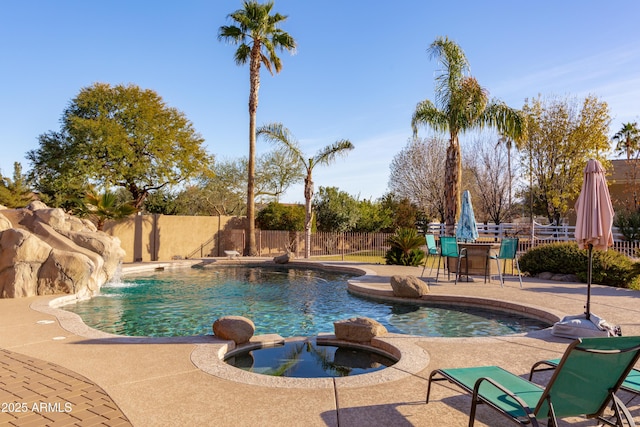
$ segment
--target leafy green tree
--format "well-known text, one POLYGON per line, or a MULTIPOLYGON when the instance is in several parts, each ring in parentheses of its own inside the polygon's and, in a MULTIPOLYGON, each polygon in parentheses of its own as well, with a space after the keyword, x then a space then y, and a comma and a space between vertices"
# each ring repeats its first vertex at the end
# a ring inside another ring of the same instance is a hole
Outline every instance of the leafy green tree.
POLYGON ((597 158, 606 165, 606 160, 603 156, 609 147, 608 133, 610 118, 606 102, 600 101, 594 96, 587 96, 581 103, 578 99, 544 98, 539 97, 525 103, 523 110, 526 118, 527 133, 526 139, 521 146, 521 160, 525 168, 531 167, 530 172, 533 176, 534 194, 546 209, 546 214, 550 222, 558 224, 569 208, 569 203, 577 198, 581 188, 585 164, 589 158, 597 158))
POLYGON ((255 160, 256 135, 256 116, 258 104, 258 93, 260 85, 260 70, 262 64, 273 76, 273 71, 279 73, 283 67, 281 61, 277 54, 277 50, 294 52, 297 44, 291 35, 279 28, 280 24, 286 20, 287 16, 277 13, 271 14, 274 3, 271 1, 261 4, 253 0, 245 0, 242 8, 228 15, 229 19, 233 21, 234 25, 220 26, 217 38, 238 46, 234 58, 237 65, 243 65, 249 62, 250 78, 249 109, 249 153, 247 183, 247 210, 248 226, 246 236, 246 255, 257 255, 255 236, 255 160))
POLYGON ((83 169, 85 164, 74 159, 82 159, 80 149, 65 132, 49 132, 39 136, 39 148, 28 152, 27 157, 33 165, 29 175, 29 181, 33 183, 34 189, 42 201, 49 206, 63 209, 71 212, 83 209, 82 200, 90 188, 87 176, 87 172, 83 169))
POLYGON ((358 202, 359 218, 353 231, 358 232, 368 232, 372 233, 390 229, 393 224, 392 212, 389 208, 384 206, 380 201, 362 200, 358 202))
POLYGON ((246 213, 246 159, 232 159, 232 160, 215 161, 214 169, 216 172, 215 176, 203 175, 197 179, 195 185, 190 186, 178 196, 179 211, 184 213, 203 215, 242 215, 246 213))
POLYGON ((489 100, 487 91, 481 87, 475 78, 468 75, 469 65, 465 54, 455 42, 445 37, 438 37, 431 45, 429 49, 431 56, 437 59, 442 69, 436 77, 436 103, 426 100, 418 104, 412 118, 412 125, 415 136, 419 125, 427 125, 439 132, 449 132, 449 142, 446 155, 444 188, 445 194, 445 222, 447 235, 453 235, 455 225, 460 206, 461 182, 462 167, 461 162, 461 151, 459 141, 459 133, 487 126, 495 127, 501 133, 515 139, 520 137, 523 127, 523 119, 517 110, 510 108, 498 100, 489 100))
MULTIPOLYGON (((245 215, 246 208, 247 157, 235 159, 216 161, 213 168, 216 172, 215 176, 201 176, 177 194, 176 199, 176 214, 187 215, 245 215)), ((303 177, 301 169, 296 159, 292 159, 286 150, 274 150, 257 157, 257 171, 255 185, 256 190, 255 197, 260 200, 275 201, 294 183, 303 177)))
POLYGON ((318 165, 329 165, 335 160, 337 156, 342 155, 354 148, 353 144, 349 140, 343 139, 338 141, 319 150, 313 157, 309 157, 301 152, 298 142, 288 129, 279 123, 273 123, 261 127, 258 131, 258 135, 263 135, 267 140, 273 143, 280 144, 288 150, 293 157, 297 159, 299 165, 303 166, 306 172, 304 180, 305 212, 306 210, 305 229, 305 258, 310 258, 311 231, 312 217, 312 201, 314 190, 314 185, 312 177, 313 169, 318 165))
POLYGON ((256 225, 263 230, 275 230, 298 231, 303 231, 305 223, 305 211, 303 205, 284 205, 277 202, 271 202, 257 213, 256 218, 256 225))
POLYGON ((380 230, 384 232, 393 232, 399 228, 414 228, 418 222, 423 222, 425 225, 429 220, 420 209, 407 198, 398 197, 398 196, 392 193, 386 193, 380 200, 382 208, 391 212, 392 223, 390 227, 380 230))
POLYGON ((616 144, 615 150, 619 153, 625 153, 627 160, 630 160, 634 154, 640 149, 640 131, 637 122, 630 122, 623 124, 622 128, 614 135, 612 139, 616 144))
POLYGON ((19 162, 15 162, 14 165, 13 180, 0 175, 0 204, 8 208, 22 208, 28 205, 28 204, 35 199, 33 193, 27 184, 27 180, 26 176, 22 174, 22 167, 19 162))
POLYGON ((27 157, 33 163, 32 176, 37 190, 53 197, 59 188, 67 196, 86 189, 90 183, 102 188, 123 187, 131 193, 134 207, 140 210, 149 192, 180 183, 200 173, 211 173, 210 167, 212 160, 202 146, 204 140, 193 128, 191 123, 179 110, 167 106, 159 95, 151 90, 143 90, 134 85, 112 85, 97 83, 89 87, 83 88, 64 111, 62 119, 62 128, 59 133, 51 132, 40 136, 40 148, 28 152, 27 157))
POLYGON ((352 231, 360 219, 360 214, 358 208, 358 201, 346 192, 340 190, 336 187, 320 187, 315 197, 313 203, 318 231, 345 232, 352 231))
POLYGON ((87 216, 95 223, 97 230, 103 230, 106 220, 115 220, 124 218, 138 211, 130 202, 122 203, 118 203, 118 196, 114 193, 107 191, 99 195, 94 191, 90 191, 86 196, 84 200, 85 204, 85 209, 81 216, 87 216))
POLYGON ((256 185, 256 198, 266 197, 279 201, 280 196, 293 184, 302 180, 305 176, 300 166, 297 158, 293 156, 289 150, 284 148, 279 148, 259 156, 257 160, 256 185))
POLYGON ((146 198, 144 204, 144 211, 152 214, 173 215, 179 215, 178 206, 176 202, 177 198, 177 195, 164 189, 160 189, 150 193, 146 198))

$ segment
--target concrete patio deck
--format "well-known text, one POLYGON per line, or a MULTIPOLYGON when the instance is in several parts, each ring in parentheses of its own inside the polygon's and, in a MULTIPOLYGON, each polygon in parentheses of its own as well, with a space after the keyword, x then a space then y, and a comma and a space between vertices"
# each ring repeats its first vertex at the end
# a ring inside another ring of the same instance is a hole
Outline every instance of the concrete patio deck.
MULTIPOLYGON (((230 367, 223 373, 220 367, 212 367, 222 344, 213 337, 170 339, 122 338, 98 332, 78 322, 74 314, 47 307, 54 296, 0 300, 0 425, 30 425, 179 426, 186 425, 209 426, 467 426, 470 397, 446 382, 434 385, 430 404, 424 404, 428 374, 435 368, 481 365, 499 365, 523 376, 537 360, 560 357, 570 340, 553 337, 548 330, 522 335, 480 338, 437 338, 398 336, 392 338, 415 347, 424 356, 417 371, 402 364, 353 380, 343 378, 290 381, 252 374, 247 376, 230 367)), ((585 285, 526 279, 522 290, 516 280, 508 278, 503 289, 497 282, 430 283, 431 294, 439 297, 447 295, 484 298, 499 306, 515 303, 558 316, 583 312, 586 296, 585 285)), ((599 286, 593 286, 591 311, 621 327, 624 335, 640 335, 640 292, 599 286)), ((350 267, 360 267, 368 274, 355 280, 354 286, 369 293, 389 294, 389 277, 394 274, 420 275, 421 268, 348 263, 350 267)), ((512 424, 492 411, 480 407, 477 426, 506 426, 512 424)), ((640 423, 640 399, 622 394, 636 420, 640 423)), ((564 420, 562 425, 593 426, 597 422, 580 418, 564 420)), ((341 266, 345 263, 326 263, 341 266)))

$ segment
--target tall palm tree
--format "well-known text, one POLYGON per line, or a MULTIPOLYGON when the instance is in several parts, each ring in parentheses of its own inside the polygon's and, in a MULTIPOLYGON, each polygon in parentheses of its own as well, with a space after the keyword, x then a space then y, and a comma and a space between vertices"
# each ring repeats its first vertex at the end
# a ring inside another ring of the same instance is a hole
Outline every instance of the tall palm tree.
POLYGON ((249 151, 247 193, 247 216, 248 224, 245 239, 245 255, 256 255, 255 224, 255 156, 256 134, 256 115, 258 104, 258 93, 260 85, 260 69, 262 64, 273 76, 273 72, 279 73, 283 67, 281 61, 277 54, 277 50, 295 52, 296 42, 288 33, 280 29, 279 25, 286 20, 287 16, 276 13, 272 15, 273 1, 261 4, 254 0, 244 0, 243 7, 228 16, 236 25, 220 26, 217 38, 238 46, 234 58, 237 65, 243 65, 249 62, 250 76, 249 111, 249 151))
POLYGON ((626 153, 627 160, 630 160, 632 155, 640 149, 640 131, 637 122, 629 123, 631 122, 623 124, 622 129, 613 136, 612 141, 617 142, 616 151, 620 153, 626 153))
POLYGON ((315 166, 319 164, 330 165, 338 155, 345 155, 347 151, 352 150, 354 147, 350 141, 345 139, 339 140, 334 143, 323 148, 312 157, 308 157, 303 154, 296 139, 291 134, 289 130, 279 123, 273 123, 259 128, 258 134, 263 135, 269 142, 280 144, 288 150, 295 159, 305 168, 306 174, 304 181, 305 213, 305 258, 310 258, 312 214, 312 199, 314 192, 314 185, 312 177, 312 173, 315 166))
POLYGON ((418 104, 412 118, 412 125, 415 136, 419 125, 431 126, 436 131, 449 133, 449 142, 446 155, 445 190, 445 215, 446 233, 453 236, 456 218, 460 208, 461 178, 462 171, 459 133, 492 125, 503 134, 515 139, 520 137, 524 121, 519 111, 511 108, 499 100, 489 100, 487 91, 481 87, 475 78, 469 75, 469 64, 463 51, 455 42, 445 37, 438 37, 429 47, 430 56, 437 59, 442 68, 436 78, 435 103, 425 100, 418 104))

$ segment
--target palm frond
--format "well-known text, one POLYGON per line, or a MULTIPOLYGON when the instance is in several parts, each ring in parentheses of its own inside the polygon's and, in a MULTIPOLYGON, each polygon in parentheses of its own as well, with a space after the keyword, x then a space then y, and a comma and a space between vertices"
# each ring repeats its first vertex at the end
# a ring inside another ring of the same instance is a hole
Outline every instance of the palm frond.
POLYGON ((248 45, 243 43, 243 44, 239 46, 234 55, 234 59, 236 64, 238 65, 242 65, 246 63, 249 59, 251 54, 251 49, 248 45))
POLYGON ((245 34, 239 27, 235 26, 221 26, 218 33, 218 41, 224 41, 228 42, 232 44, 237 44, 244 43, 245 38, 245 34))
POLYGON ((458 89, 461 81, 469 71, 469 63, 462 49, 453 41, 446 37, 438 37, 430 46, 428 50, 432 59, 435 58, 442 68, 435 78, 436 85, 435 89, 436 99, 436 104, 442 108, 449 103, 451 97, 458 89))
POLYGON ((525 131, 525 118, 521 111, 512 108, 508 106, 502 101, 493 99, 489 104, 482 115, 479 119, 480 126, 489 126, 494 127, 503 135, 514 140, 517 146, 525 131))
POLYGON ((337 141, 333 144, 325 147, 322 149, 314 156, 313 161, 314 164, 323 164, 327 165, 331 163, 338 156, 342 155, 346 155, 346 152, 354 149, 354 146, 349 140, 344 139, 337 141))
POLYGON ((236 64, 242 65, 250 61, 259 61, 258 68, 261 63, 272 75, 281 71, 282 63, 275 51, 280 50, 287 50, 293 53, 296 47, 295 40, 286 32, 278 28, 279 24, 287 19, 287 16, 276 13, 271 15, 274 2, 260 3, 254 0, 245 0, 242 8, 228 15, 229 19, 237 25, 221 26, 218 33, 218 39, 240 46, 236 52, 234 57, 236 64), (256 46, 260 53, 259 57, 251 58, 251 49, 256 46))
POLYGON ((449 129, 449 121, 446 112, 440 110, 429 100, 425 100, 418 103, 412 117, 411 124, 413 130, 414 136, 417 136, 418 126, 431 126, 435 131, 444 132, 449 129))
POLYGON ((305 159, 303 154, 300 149, 298 141, 296 139, 287 128, 280 123, 272 123, 270 124, 264 125, 258 128, 256 134, 258 136, 262 136, 270 143, 280 144, 286 148, 296 159, 302 163, 305 163, 305 159))

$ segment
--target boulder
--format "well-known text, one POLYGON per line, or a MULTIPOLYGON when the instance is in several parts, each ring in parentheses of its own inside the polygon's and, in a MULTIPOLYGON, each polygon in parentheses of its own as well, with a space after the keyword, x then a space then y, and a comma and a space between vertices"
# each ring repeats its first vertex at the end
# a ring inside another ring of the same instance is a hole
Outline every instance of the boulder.
POLYGON ((340 340, 356 342, 370 342, 375 336, 382 336, 387 334, 387 329, 378 322, 372 319, 364 317, 358 317, 334 322, 334 329, 336 338, 340 340))
POLYGON ((242 344, 247 342, 251 339, 255 332, 255 325, 250 319, 240 316, 225 316, 218 319, 214 322, 212 327, 214 335, 221 339, 234 341, 237 344, 242 344))
POLYGON ((394 296, 406 298, 418 298, 429 293, 429 287, 425 282, 414 276, 405 276, 395 275, 390 278, 390 282, 394 296))
POLYGON ((294 255, 288 252, 284 254, 279 256, 274 257, 273 261, 277 264, 285 264, 289 262, 294 259, 294 255))

